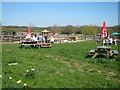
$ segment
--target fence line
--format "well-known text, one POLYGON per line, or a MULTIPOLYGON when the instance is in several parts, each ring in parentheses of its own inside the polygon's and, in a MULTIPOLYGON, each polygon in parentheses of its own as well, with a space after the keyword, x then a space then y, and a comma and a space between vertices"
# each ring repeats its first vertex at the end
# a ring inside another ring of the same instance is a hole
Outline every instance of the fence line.
MULTIPOLYGON (((20 41, 24 39, 24 36, 10 35, 0 35, 0 41, 3 43, 20 43, 20 41)), ((74 41, 78 41, 83 40, 86 38, 84 36, 78 35, 69 35, 69 36, 65 34, 63 35, 59 35, 58 37, 54 37, 56 43, 57 42, 62 42, 63 40, 74 41)))

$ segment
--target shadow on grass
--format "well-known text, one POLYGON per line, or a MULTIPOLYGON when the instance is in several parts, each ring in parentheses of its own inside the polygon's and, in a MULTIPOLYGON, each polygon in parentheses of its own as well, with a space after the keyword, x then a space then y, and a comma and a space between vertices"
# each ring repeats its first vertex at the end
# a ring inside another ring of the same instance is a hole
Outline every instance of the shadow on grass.
MULTIPOLYGON (((98 55, 94 58, 108 58, 104 55, 98 55)), ((86 56, 84 57, 86 58, 90 58, 94 55, 88 55, 86 56)))
POLYGON ((47 48, 52 48, 50 47, 44 47, 32 46, 26 46, 22 47, 18 47, 22 49, 24 48, 25 49, 34 49, 47 48))
POLYGON ((104 55, 97 55, 96 58, 108 58, 104 55))
POLYGON ((20 47, 18 48, 25 49, 39 49, 39 47, 31 46, 23 46, 25 47, 20 47))

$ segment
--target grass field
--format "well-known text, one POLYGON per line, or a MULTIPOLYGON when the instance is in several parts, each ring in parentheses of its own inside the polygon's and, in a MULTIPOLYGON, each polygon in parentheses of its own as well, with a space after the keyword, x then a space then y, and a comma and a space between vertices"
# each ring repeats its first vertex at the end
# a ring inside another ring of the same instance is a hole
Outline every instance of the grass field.
MULTIPOLYGON (((97 59, 90 58, 86 58, 86 56, 89 52, 92 49, 96 49, 98 45, 99 47, 102 43, 94 44, 90 41, 84 41, 82 42, 72 43, 52 44, 53 48, 42 48, 38 49, 34 48, 30 49, 31 48, 22 48, 24 49, 19 48, 19 44, 3 44, 2 47, 2 66, 3 70, 2 77, 2 87, 5 88, 56 88, 117 88, 120 84, 120 76, 118 70, 118 57, 111 59, 110 60, 108 56, 105 58, 95 58, 97 59), (18 65, 13 65, 9 66, 10 63, 18 63, 18 65)), ((111 45, 112 49, 117 50, 118 48, 117 46, 113 45, 111 45)))

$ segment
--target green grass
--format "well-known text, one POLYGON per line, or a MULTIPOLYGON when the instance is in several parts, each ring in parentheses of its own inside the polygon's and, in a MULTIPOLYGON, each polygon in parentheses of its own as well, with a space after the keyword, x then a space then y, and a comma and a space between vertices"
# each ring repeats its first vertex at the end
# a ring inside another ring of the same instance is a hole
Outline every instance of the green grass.
MULTIPOLYGON (((22 85, 25 83, 27 84, 28 88, 118 88, 119 84, 119 80, 120 76, 118 70, 118 57, 112 59, 106 58, 95 58, 97 59, 89 58, 85 58, 91 49, 96 49, 98 45, 99 47, 102 43, 96 44, 94 44, 90 41, 83 41, 85 42, 72 43, 52 44, 53 48, 43 48, 37 49, 33 48, 31 49, 27 48, 29 49, 22 48, 24 49, 19 48, 19 44, 3 44, 2 47, 2 67, 3 65, 2 82, 3 88, 26 88, 22 85), (8 66, 9 63, 18 63, 18 65, 12 66, 8 66), (18 84, 16 82, 19 80, 23 81, 22 82, 18 84), (33 67, 34 68, 34 72, 30 71, 33 67), (30 70, 28 71, 30 72, 26 72, 26 70, 30 70), (13 77, 10 80, 9 77, 13 77)), ((113 45, 111 45, 112 49, 117 50, 118 48, 117 46, 113 45)))

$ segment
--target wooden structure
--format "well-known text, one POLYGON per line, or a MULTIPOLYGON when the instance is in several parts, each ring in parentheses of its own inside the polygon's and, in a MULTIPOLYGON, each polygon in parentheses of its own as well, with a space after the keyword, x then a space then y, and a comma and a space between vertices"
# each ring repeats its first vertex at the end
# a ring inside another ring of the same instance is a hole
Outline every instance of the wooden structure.
POLYGON ((77 41, 81 38, 79 36, 75 35, 70 35, 69 38, 70 41, 77 41))
POLYGON ((118 55, 118 51, 116 50, 111 50, 111 47, 109 46, 99 46, 98 45, 97 50, 90 50, 89 53, 93 55, 92 58, 94 58, 98 55, 107 55, 111 56, 118 55))

